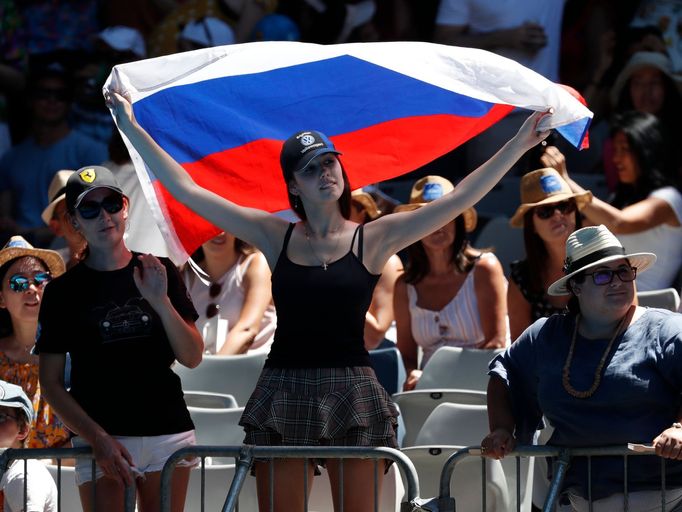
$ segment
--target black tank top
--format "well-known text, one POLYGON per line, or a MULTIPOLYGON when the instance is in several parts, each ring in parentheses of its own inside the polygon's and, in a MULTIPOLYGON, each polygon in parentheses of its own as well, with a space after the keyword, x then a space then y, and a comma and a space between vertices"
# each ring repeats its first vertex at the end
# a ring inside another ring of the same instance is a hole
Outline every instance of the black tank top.
POLYGON ((272 274, 272 293, 277 315, 277 325, 274 341, 265 366, 272 368, 307 368, 371 366, 368 354, 364 346, 364 330, 365 316, 370 304, 374 288, 380 276, 371 274, 362 263, 363 238, 362 226, 358 226, 354 234, 349 251, 341 258, 329 264, 326 271, 322 266, 309 266, 296 264, 288 258, 287 247, 295 224, 291 223, 287 231, 282 249, 272 274), (356 236, 358 240, 358 256, 353 253, 356 236))

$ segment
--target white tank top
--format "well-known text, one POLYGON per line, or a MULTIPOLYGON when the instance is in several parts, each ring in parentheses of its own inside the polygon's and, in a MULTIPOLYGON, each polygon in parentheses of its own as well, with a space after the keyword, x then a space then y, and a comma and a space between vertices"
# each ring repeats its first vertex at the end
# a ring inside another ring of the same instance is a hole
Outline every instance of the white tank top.
MULTIPOLYGON (((413 285, 407 284, 408 301, 411 321, 411 332, 416 343, 422 348, 423 352, 421 367, 424 367, 433 353, 442 346, 452 346, 470 348, 483 341, 485 337, 481 324, 474 284, 474 268, 468 274, 458 293, 441 310, 437 311, 422 308, 417 305, 418 298, 416 289, 413 285)), ((491 253, 483 253, 481 257, 496 257, 491 253)), ((507 329, 507 338, 509 338, 509 329, 507 329)))
MULTIPOLYGON (((236 324, 240 317, 245 297, 243 278, 255 254, 245 256, 242 255, 234 265, 217 281, 221 286, 221 290, 218 296, 212 298, 209 294, 209 286, 203 283, 189 266, 185 270, 183 277, 191 298, 199 315, 195 325, 204 338, 204 353, 214 354, 218 352, 222 346, 228 333, 236 324), (219 304, 220 308, 217 315, 211 318, 206 318, 206 311, 209 304, 219 304)), ((247 353, 262 352, 269 352, 274 336, 276 325, 276 316, 274 307, 271 303, 265 311, 261 322, 260 329, 247 353)))

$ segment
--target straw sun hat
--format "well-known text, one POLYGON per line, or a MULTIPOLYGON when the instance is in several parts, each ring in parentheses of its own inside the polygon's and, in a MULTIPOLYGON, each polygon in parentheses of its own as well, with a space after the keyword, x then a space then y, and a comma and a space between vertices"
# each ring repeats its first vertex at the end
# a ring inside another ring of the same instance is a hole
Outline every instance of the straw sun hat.
POLYGON ((564 268, 565 276, 551 284, 548 289, 548 295, 563 296, 570 294, 567 285, 568 281, 579 273, 591 268, 613 261, 625 258, 636 269, 638 274, 648 269, 656 260, 656 254, 643 252, 627 254, 619 240, 603 225, 582 228, 572 233, 566 241, 566 258, 564 268))
POLYGON ((6 245, 0 251, 0 266, 14 259, 26 256, 30 256, 35 257, 43 261, 47 266, 53 277, 57 277, 65 272, 65 265, 61 256, 55 251, 43 249, 35 248, 22 237, 17 235, 10 238, 6 245))
MULTIPOLYGON (((405 211, 410 211, 421 207, 434 200, 439 198, 452 191, 454 187, 450 181, 439 176, 425 176, 415 182, 411 190, 409 202, 406 204, 396 206, 394 213, 405 211)), ((466 232, 471 232, 476 228, 477 222, 477 214, 474 208, 469 208, 462 213, 466 232)))
POLYGON ((50 221, 52 218, 55 207, 60 201, 65 200, 65 192, 67 180, 75 171, 71 170, 59 170, 54 176, 48 188, 48 199, 49 203, 40 216, 44 222, 49 225, 50 221))
POLYGON ((522 177, 520 186, 521 196, 521 204, 510 220, 510 225, 519 228, 524 226, 524 215, 528 210, 541 205, 561 202, 571 198, 575 199, 579 211, 592 200, 592 193, 588 191, 581 193, 573 193, 568 184, 554 168, 543 168, 528 173, 522 177))
POLYGON ((374 220, 380 216, 382 212, 379 209, 373 197, 369 193, 365 192, 361 189, 355 189, 351 194, 351 200, 356 202, 360 204, 363 208, 370 220, 374 220))

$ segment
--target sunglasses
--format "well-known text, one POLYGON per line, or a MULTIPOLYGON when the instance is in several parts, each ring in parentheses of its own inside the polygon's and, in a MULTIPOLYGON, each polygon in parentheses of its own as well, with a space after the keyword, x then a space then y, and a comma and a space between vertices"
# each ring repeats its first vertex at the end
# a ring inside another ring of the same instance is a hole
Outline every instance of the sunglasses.
POLYGON ((77 208, 78 211, 83 218, 90 220, 98 217, 101 209, 103 209, 110 214, 115 214, 122 210, 123 206, 123 196, 119 194, 113 194, 104 198, 101 202, 91 201, 83 201, 77 208))
POLYGON ((564 215, 569 214, 575 211, 576 207, 576 202, 570 200, 560 202, 546 205, 538 206, 534 208, 534 212, 537 217, 544 220, 548 219, 554 215, 555 210, 557 210, 564 215))
MULTIPOLYGON (((220 304, 214 303, 210 303, 206 309, 205 315, 207 318, 211 318, 217 315, 220 310, 220 304)), ((219 283, 212 283, 209 288, 209 295, 212 300, 219 296, 222 290, 222 285, 219 283)))
POLYGON ((588 275, 592 277, 594 284, 598 286, 604 286, 609 284, 612 282, 615 274, 622 282, 631 282, 636 279, 637 267, 623 267, 616 269, 607 269, 596 271, 592 273, 586 273, 583 275, 588 275))
MULTIPOLYGON (((20 274, 15 274, 9 278, 10 289, 15 292, 20 293, 28 290, 31 284, 31 278, 25 276, 20 274)), ((42 272, 34 275, 32 281, 35 286, 39 288, 43 287, 53 279, 49 272, 42 272)))

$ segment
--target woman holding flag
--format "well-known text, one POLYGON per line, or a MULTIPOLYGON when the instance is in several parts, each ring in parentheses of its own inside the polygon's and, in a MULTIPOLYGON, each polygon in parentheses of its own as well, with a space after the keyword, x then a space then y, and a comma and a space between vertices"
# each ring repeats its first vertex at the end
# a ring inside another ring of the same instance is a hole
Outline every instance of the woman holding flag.
MULTIPOLYGON (((136 121, 129 99, 115 92, 107 92, 106 99, 120 129, 158 179, 175 198, 217 226, 260 249, 272 270, 272 290, 278 318, 275 340, 256 389, 247 404, 241 421, 246 433, 245 443, 260 445, 396 446, 397 409, 376 379, 363 343, 364 320, 374 287, 385 264, 392 255, 451 221, 485 195, 520 156, 547 136, 549 132, 538 132, 538 123, 545 114, 533 113, 514 137, 488 161, 463 180, 454 191, 417 210, 386 216, 362 227, 350 221, 351 187, 337 150, 327 136, 315 131, 300 131, 285 141, 279 157, 290 204, 301 220, 293 224, 259 209, 242 207, 196 184, 187 172, 162 149, 136 121)), ((375 500, 375 466, 372 460, 346 460, 343 467, 343 501, 345 510, 367 510, 375 500)), ((305 497, 303 460, 274 461, 274 510, 303 509, 305 497)), ((261 510, 269 510, 269 461, 257 462, 255 469, 261 510)), ((326 462, 338 511, 340 463, 330 460, 326 462)), ((312 463, 306 470, 311 478, 315 469, 312 463)))

